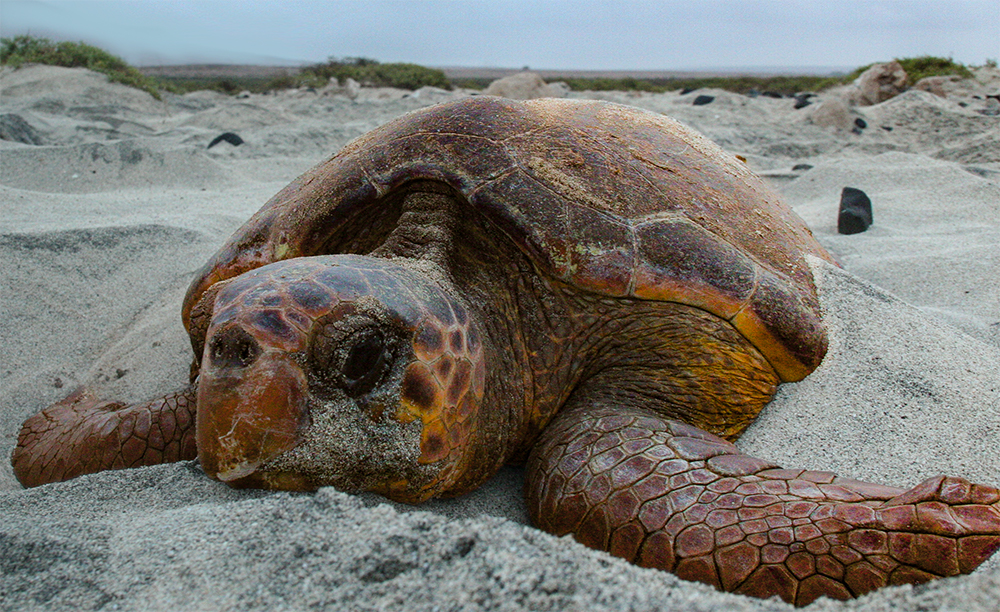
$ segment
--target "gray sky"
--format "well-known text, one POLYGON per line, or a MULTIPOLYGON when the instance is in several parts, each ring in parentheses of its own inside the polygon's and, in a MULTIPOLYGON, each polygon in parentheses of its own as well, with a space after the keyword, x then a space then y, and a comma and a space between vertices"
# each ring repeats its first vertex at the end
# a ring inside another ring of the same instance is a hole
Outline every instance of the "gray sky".
POLYGON ((531 67, 538 69, 666 70, 767 67, 852 67, 895 57, 937 55, 976 65, 1000 57, 1000 0, 407 0, 1 0, 0 31, 3 36, 30 33, 59 40, 82 40, 102 47, 137 65, 202 62, 289 64, 324 61, 328 57, 362 56, 385 62, 403 61, 435 66, 531 67))

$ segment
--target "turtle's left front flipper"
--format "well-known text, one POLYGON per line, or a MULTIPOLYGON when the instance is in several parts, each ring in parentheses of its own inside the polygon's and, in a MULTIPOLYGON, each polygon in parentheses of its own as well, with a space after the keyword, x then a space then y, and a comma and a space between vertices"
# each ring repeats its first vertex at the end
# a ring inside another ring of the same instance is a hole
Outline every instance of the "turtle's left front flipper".
POLYGON ((580 542, 642 565, 671 571, 686 579, 710 583, 723 590, 763 597, 778 595, 789 602, 804 606, 822 595, 843 600, 887 585, 919 582, 970 572, 1000 547, 1000 490, 956 478, 934 477, 908 491, 836 477, 833 473, 782 469, 742 453, 731 443, 694 427, 642 410, 579 405, 555 417, 533 450, 527 466, 528 510, 535 525, 558 535, 572 533, 580 542))
POLYGON ((26 420, 22 426, 11 461, 15 475, 22 484, 29 487, 70 479, 85 474, 111 469, 119 469, 192 459, 197 456, 195 429, 196 389, 189 386, 181 391, 144 403, 128 405, 121 403, 98 400, 87 388, 80 387, 65 399, 52 405, 26 420))

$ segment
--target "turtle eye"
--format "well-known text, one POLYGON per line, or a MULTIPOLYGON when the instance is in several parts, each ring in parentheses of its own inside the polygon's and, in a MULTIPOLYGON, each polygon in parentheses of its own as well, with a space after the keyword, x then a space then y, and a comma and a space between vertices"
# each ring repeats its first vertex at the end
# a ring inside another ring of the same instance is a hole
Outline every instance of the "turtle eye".
POLYGON ((386 364, 389 356, 386 347, 384 335, 377 329, 368 328, 359 331, 346 338, 344 344, 347 348, 346 355, 341 371, 345 388, 351 396, 357 397, 370 392, 380 381, 386 369, 386 364))

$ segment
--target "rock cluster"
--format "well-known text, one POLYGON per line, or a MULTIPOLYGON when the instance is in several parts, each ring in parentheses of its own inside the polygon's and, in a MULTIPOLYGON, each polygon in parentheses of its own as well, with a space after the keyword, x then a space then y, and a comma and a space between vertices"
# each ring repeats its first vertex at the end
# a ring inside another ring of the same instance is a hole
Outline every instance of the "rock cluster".
POLYGON ((563 98, 569 91, 569 87, 564 83, 560 82, 548 84, 535 72, 523 71, 494 81, 484 90, 482 94, 523 100, 541 98, 563 98))

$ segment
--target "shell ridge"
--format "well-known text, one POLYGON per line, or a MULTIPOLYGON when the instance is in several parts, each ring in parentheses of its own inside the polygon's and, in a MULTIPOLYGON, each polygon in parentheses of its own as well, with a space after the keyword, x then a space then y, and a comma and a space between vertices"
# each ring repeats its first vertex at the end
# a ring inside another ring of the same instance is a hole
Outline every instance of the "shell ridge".
MULTIPOLYGON (((466 195, 481 188, 483 184, 491 182, 507 173, 516 165, 508 150, 495 139, 458 132, 432 133, 424 131, 408 133, 394 137, 371 147, 366 151, 368 164, 364 169, 366 174, 379 191, 379 197, 409 182, 423 180, 435 180, 445 183, 457 192, 466 195), (428 135, 435 138, 442 136, 452 136, 468 141, 477 141, 488 144, 485 148, 499 153, 493 161, 498 162, 496 167, 484 172, 482 168, 477 168, 473 171, 468 171, 460 164, 448 162, 458 159, 437 141, 427 142, 428 135), (377 158, 391 158, 391 151, 404 141, 416 144, 404 159, 385 164, 378 164, 377 158), (372 174, 368 169, 384 165, 388 170, 384 175, 372 174), (423 161, 428 154, 436 158, 429 162, 423 161)), ((362 167, 367 165, 360 160, 362 167)))
POLYGON ((481 191, 492 184, 499 181, 515 172, 520 171, 516 164, 514 164, 503 170, 498 172, 494 175, 476 185, 464 193, 471 203, 475 196, 478 196, 481 191))
MULTIPOLYGON (((592 148, 599 151, 605 159, 615 162, 612 166, 619 169, 624 168, 628 170, 630 174, 642 182, 653 191, 660 195, 663 202, 670 202, 664 190, 657 185, 655 181, 644 173, 641 166, 633 163, 628 156, 622 155, 614 148, 605 143, 610 140, 617 142, 623 141, 621 136, 599 126, 594 126, 587 130, 569 127, 569 131, 577 138, 587 141, 592 148), (599 132, 602 138, 598 138, 593 134, 599 132)), ((630 145, 627 149, 631 157, 644 161, 643 159, 635 155, 635 150, 630 145)))
POLYGON ((753 300, 757 293, 760 283, 760 273, 761 269, 759 265, 755 265, 753 268, 753 284, 750 291, 740 307, 734 314, 726 319, 731 323, 753 303, 753 300))
POLYGON ((638 235, 636 228, 633 224, 629 223, 628 227, 628 231, 632 256, 631 272, 628 285, 626 291, 626 296, 631 297, 635 295, 636 280, 637 276, 636 272, 639 268, 639 258, 638 235))
MULTIPOLYGON (((524 242, 532 243, 525 246, 534 246, 537 251, 543 255, 539 258, 535 253, 526 253, 530 258, 545 261, 552 267, 552 271, 557 278, 565 282, 571 282, 571 274, 570 270, 572 266, 568 253, 564 251, 560 252, 556 250, 552 244, 536 232, 526 232, 523 223, 516 223, 526 239, 524 242), (560 255, 565 262, 562 266, 566 272, 560 273, 559 266, 554 255, 560 255), (545 253, 549 254, 546 258, 545 253)), ((556 235, 564 236, 568 234, 569 224, 567 205, 567 199, 561 194, 542 182, 515 162, 517 171, 526 179, 530 181, 539 188, 549 193, 561 203, 559 217, 561 225, 556 235)), ((516 241, 520 248, 522 242, 516 241)), ((510 208, 506 205, 501 208, 510 208)), ((520 221, 514 217, 514 221, 520 221)))
MULTIPOLYGON (((465 132, 457 131, 440 131, 436 132, 421 130, 416 130, 384 139, 381 146, 388 146, 389 144, 410 138, 421 136, 430 136, 434 137, 443 136, 453 136, 485 141, 498 144, 503 142, 508 139, 497 139, 465 132)), ((519 134, 515 134, 510 137, 514 137, 519 134)))
MULTIPOLYGON (((357 162, 359 169, 368 183, 375 191, 375 199, 382 198, 387 192, 387 190, 374 180, 370 174, 365 160, 359 159, 357 162)), ((357 208, 360 209, 365 207, 363 205, 357 208)))

